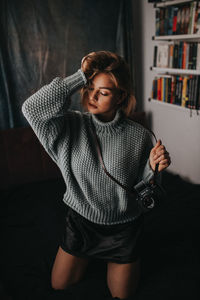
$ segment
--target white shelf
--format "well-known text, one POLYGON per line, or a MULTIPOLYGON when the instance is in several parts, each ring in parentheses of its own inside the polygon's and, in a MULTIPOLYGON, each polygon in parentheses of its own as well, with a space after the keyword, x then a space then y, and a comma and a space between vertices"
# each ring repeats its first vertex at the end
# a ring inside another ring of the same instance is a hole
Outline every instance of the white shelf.
POLYGON ((180 40, 198 40, 200 39, 200 35, 198 34, 184 34, 180 35, 173 35, 157 36, 153 36, 152 39, 156 41, 163 41, 180 40))
POLYGON ((192 109, 178 105, 169 103, 168 102, 164 102, 156 99, 149 99, 149 101, 155 104, 167 106, 173 109, 175 109, 185 111, 194 111, 195 113, 196 109, 192 109))
POLYGON ((161 73, 176 74, 185 74, 196 75, 200 75, 200 70, 184 69, 179 69, 167 68, 151 67, 152 71, 160 72, 161 73))
POLYGON ((167 1, 160 3, 156 3, 155 6, 157 8, 169 6, 180 4, 188 2, 192 2, 192 0, 177 0, 173 1, 173 0, 171 1, 167 1))

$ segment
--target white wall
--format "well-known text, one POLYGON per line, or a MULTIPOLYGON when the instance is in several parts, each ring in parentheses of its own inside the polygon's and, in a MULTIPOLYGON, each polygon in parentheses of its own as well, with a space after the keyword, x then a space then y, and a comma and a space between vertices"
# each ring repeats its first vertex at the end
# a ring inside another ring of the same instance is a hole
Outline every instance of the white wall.
POLYGON ((156 43, 151 40, 155 32, 155 10, 152 3, 148 3, 147 0, 133 0, 134 16, 134 23, 136 30, 135 34, 137 42, 136 49, 137 62, 136 70, 138 77, 137 79, 138 89, 140 89, 137 94, 140 99, 137 99, 139 108, 144 110, 147 112, 153 130, 158 138, 160 138, 167 148, 171 155, 172 163, 168 170, 173 173, 178 174, 189 181, 200 184, 200 114, 198 117, 194 110, 191 118, 189 110, 169 104, 163 104, 158 102, 148 101, 150 97, 152 85, 152 81, 156 73, 150 71, 150 66, 152 66, 153 58, 153 48, 156 43))

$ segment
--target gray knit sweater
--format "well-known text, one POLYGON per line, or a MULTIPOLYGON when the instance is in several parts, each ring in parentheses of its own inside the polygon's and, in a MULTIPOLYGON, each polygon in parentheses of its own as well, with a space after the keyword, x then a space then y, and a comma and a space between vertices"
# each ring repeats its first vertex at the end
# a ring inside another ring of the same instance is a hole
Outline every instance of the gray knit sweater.
POLYGON ((110 122, 101 122, 96 116, 89 113, 82 113, 78 111, 73 111, 69 109, 70 101, 70 95, 82 87, 87 83, 86 77, 82 71, 78 70, 75 74, 64 79, 56 77, 50 84, 43 87, 24 102, 22 109, 23 113, 33 129, 41 143, 50 156, 56 163, 61 171, 66 184, 66 191, 63 199, 65 203, 85 218, 95 223, 108 225, 123 223, 133 220, 140 215, 141 212, 135 200, 131 198, 129 194, 108 177, 104 172, 98 158, 97 153, 91 131, 91 121, 93 123, 101 145, 103 159, 108 172, 123 184, 131 188, 142 179, 148 180, 153 176, 153 172, 149 164, 148 158, 152 145, 150 134, 144 127, 124 117, 120 111, 117 112, 115 118, 110 122))

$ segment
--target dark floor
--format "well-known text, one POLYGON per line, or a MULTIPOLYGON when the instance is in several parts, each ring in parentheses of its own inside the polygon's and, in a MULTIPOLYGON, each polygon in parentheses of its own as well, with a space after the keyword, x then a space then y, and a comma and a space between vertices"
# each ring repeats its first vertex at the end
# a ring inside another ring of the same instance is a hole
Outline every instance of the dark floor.
MULTIPOLYGON (((29 184, 7 191, 0 191, 0 220, 1 224, 0 265, 0 299, 20 300, 45 299, 88 300, 92 299, 98 300, 105 299, 109 292, 106 285, 106 265, 100 261, 96 260, 92 261, 84 279, 78 284, 65 291, 53 291, 50 286, 50 272, 57 248, 63 222, 64 210, 64 205, 62 201, 62 195, 64 191, 64 186, 62 180, 53 180, 46 182, 29 184)), ((195 300, 200 298, 200 247, 198 242, 200 235, 200 185, 195 185, 185 182, 179 177, 166 172, 163 176, 163 185, 167 191, 167 198, 160 207, 145 216, 145 236, 142 256, 142 278, 138 292, 134 299, 139 300, 153 300, 190 299, 195 300)))

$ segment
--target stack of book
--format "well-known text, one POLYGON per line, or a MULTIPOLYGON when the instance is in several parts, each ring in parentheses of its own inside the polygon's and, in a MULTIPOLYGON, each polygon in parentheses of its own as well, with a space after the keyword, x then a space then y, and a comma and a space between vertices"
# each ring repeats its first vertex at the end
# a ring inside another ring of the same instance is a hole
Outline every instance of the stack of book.
POLYGON ((176 42, 165 44, 160 44, 154 47, 153 67, 170 68, 191 69, 200 70, 200 43, 196 42, 187 42, 179 41, 181 42, 176 42))
POLYGON ((188 108, 200 110, 200 76, 193 75, 183 76, 162 75, 161 77, 157 77, 153 80, 152 93, 152 98, 161 101, 177 105, 188 108))
POLYGON ((200 34, 200 1, 194 1, 189 3, 159 8, 156 11, 156 36, 170 35, 191 34, 200 34))

